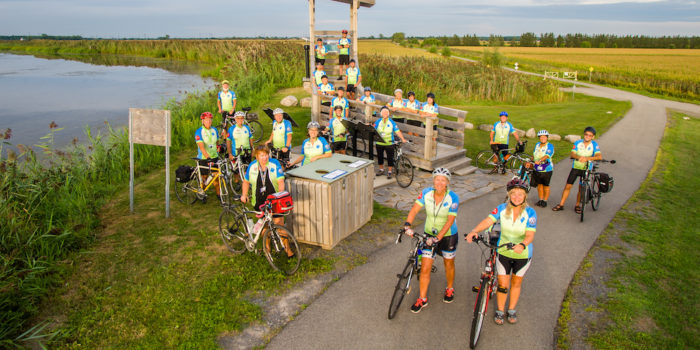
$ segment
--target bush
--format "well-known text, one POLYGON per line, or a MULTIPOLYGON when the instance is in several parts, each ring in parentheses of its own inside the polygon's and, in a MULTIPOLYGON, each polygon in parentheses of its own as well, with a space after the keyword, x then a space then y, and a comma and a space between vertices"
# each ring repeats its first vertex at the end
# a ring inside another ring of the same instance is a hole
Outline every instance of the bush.
POLYGON ((450 48, 446 46, 441 51, 441 55, 445 57, 449 57, 451 56, 451 52, 450 48))
POLYGON ((428 51, 431 53, 435 53, 435 55, 438 51, 437 46, 433 45, 433 47, 432 45, 428 51))
POLYGON ((482 63, 487 66, 496 68, 500 67, 503 63, 504 57, 499 51, 497 47, 490 49, 484 49, 484 53, 482 57, 482 63))

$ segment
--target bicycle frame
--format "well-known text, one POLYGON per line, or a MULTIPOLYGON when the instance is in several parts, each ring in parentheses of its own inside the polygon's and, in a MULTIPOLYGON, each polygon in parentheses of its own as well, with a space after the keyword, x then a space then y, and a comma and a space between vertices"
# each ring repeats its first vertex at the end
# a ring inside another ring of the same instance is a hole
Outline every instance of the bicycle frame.
MULTIPOLYGON (((270 203, 264 206, 262 211, 248 210, 242 211, 247 221, 248 215, 253 214, 258 218, 263 220, 263 223, 257 232, 250 232, 250 228, 248 227, 246 221, 245 229, 248 235, 248 239, 251 243, 250 246, 254 248, 265 229, 272 231, 274 222, 275 215, 280 215, 284 216, 286 214, 274 214, 272 211, 270 203)), ((275 245, 277 244, 277 240, 272 240, 275 245)), ((280 247, 275 246, 276 250, 280 247)), ((251 251, 253 249, 247 248, 251 251)))

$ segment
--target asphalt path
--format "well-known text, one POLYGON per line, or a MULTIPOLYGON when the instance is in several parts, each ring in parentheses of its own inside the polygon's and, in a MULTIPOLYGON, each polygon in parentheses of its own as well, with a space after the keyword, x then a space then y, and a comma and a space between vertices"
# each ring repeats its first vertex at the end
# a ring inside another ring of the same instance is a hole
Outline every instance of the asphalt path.
MULTIPOLYGON (((605 87, 579 83, 587 88, 577 87, 575 92, 620 100, 630 100, 634 105, 625 117, 598 139, 604 159, 617 159, 617 165, 603 165, 601 171, 608 172, 615 178, 615 189, 602 197, 600 210, 594 212, 588 206, 583 224, 574 212, 576 189, 572 190, 563 212, 554 212, 550 209, 560 198, 571 164, 569 159, 555 165, 548 208, 534 207, 538 215, 532 266, 524 279, 518 310, 519 321, 516 325, 505 324, 497 327, 492 320, 495 301, 490 304, 478 347, 484 349, 516 348, 529 349, 550 349, 554 347, 554 334, 561 303, 570 282, 580 263, 596 239, 621 207, 639 187, 653 165, 666 122, 667 108, 673 108, 700 117, 700 106, 656 99, 605 87)), ((483 262, 480 248, 461 240, 456 259, 455 299, 451 304, 442 303, 442 297, 446 283, 441 258, 437 258, 438 271, 433 274, 428 296, 430 304, 417 315, 408 310, 417 297, 417 282, 392 321, 387 319, 387 310, 399 272, 405 263, 411 240, 404 240, 403 244, 393 245, 371 256, 366 264, 356 268, 331 286, 272 339, 267 348, 274 349, 400 349, 420 347, 446 349, 467 348, 475 295, 470 288, 478 283, 483 262)), ((497 191, 459 205, 458 224, 460 232, 468 232, 505 198, 505 191, 497 191)), ((531 206, 538 200, 534 190, 528 199, 531 206)), ((568 153, 570 149, 557 149, 554 151, 568 153)))

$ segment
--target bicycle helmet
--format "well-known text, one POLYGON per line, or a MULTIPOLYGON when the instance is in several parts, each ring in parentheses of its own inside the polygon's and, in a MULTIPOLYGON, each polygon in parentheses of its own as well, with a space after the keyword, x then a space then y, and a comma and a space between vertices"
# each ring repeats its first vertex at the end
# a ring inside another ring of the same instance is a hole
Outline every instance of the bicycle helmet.
POLYGON ((594 136, 596 135, 596 131, 594 127, 590 126, 589 126, 585 128, 584 133, 589 132, 591 132, 594 136))
POLYGON ((221 83, 221 85, 225 85, 226 84, 230 85, 229 81, 227 80, 223 80, 221 83))
POLYGON ((529 191, 529 187, 527 183, 521 179, 516 177, 511 180, 506 186, 507 192, 511 191, 514 188, 518 188, 523 189, 527 194, 529 191))
POLYGON ((322 75, 321 79, 325 78, 328 79, 328 76, 324 74, 325 75, 322 75))
POLYGON ((398 92, 403 93, 403 90, 399 88, 398 88, 394 90, 394 94, 396 94, 398 92))
POLYGON ((431 92, 429 92, 426 96, 427 98, 431 98, 435 99, 435 95, 431 92))
POLYGON ((279 108, 275 108, 273 111, 273 115, 280 114, 284 114, 284 113, 283 109, 279 108))
POLYGON ((364 87, 364 91, 371 91, 371 88, 369 86, 365 86, 367 87, 364 87))
POLYGON ((203 120, 207 118, 213 118, 213 117, 212 113, 208 112, 203 112, 200 116, 201 119, 203 120))
POLYGON ((549 136, 549 132, 547 130, 543 129, 541 130, 537 133, 538 138, 540 136, 549 136))
POLYGON ((440 168, 436 168, 432 173, 433 178, 434 177, 439 175, 442 176, 446 177, 449 181, 451 179, 451 175, 450 171, 446 168, 442 167, 438 167, 440 168))
POLYGON ((242 117, 245 117, 246 116, 245 112, 241 111, 237 111, 236 113, 235 111, 234 118, 242 117))
POLYGON ((344 108, 340 105, 336 105, 334 108, 334 110, 340 110, 338 109, 342 110, 344 108))
POLYGON ((413 96, 415 97, 415 92, 413 91, 409 91, 407 95, 408 97, 413 96))
POLYGON ((320 128, 320 124, 318 122, 312 121, 307 124, 307 129, 315 128, 318 129, 320 128))
POLYGON ((380 114, 385 110, 389 111, 390 112, 389 108, 385 106, 382 106, 381 110, 380 108, 380 114))
POLYGON ((342 32, 343 34, 347 34, 349 32, 345 29, 343 29, 342 32))
POLYGON ((500 112, 499 116, 504 116, 508 117, 508 113, 505 111, 501 111, 503 112, 500 112))

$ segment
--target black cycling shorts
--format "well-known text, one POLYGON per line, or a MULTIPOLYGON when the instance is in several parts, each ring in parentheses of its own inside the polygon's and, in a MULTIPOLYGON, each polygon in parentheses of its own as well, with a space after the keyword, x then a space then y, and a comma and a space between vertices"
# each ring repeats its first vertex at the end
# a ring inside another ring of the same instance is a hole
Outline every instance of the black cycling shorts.
POLYGON ((347 141, 338 141, 332 143, 332 148, 333 152, 341 151, 346 149, 347 141))
POLYGON ((505 275, 509 275, 513 274, 519 277, 523 277, 529 268, 530 267, 531 259, 517 259, 506 257, 502 255, 499 255, 496 263, 497 275, 501 276, 505 275))
POLYGON ((217 168, 217 163, 216 165, 217 159, 215 158, 212 158, 208 159, 198 159, 197 162, 200 167, 200 174, 203 175, 208 175, 210 174, 209 167, 211 162, 211 168, 217 168))
POLYGON ((537 186, 539 185, 548 186, 549 187, 553 171, 544 172, 540 172, 536 171, 532 173, 531 182, 531 186, 537 186))
POLYGON ((497 154, 501 151, 500 154, 502 154, 502 156, 504 156, 508 154, 508 144, 492 144, 491 147, 492 151, 497 154))
POLYGON ((571 185, 572 183, 573 185, 576 180, 576 178, 580 176, 582 179, 585 175, 585 170, 578 169, 572 168, 568 176, 567 181, 566 183, 571 185))
POLYGON ((458 234, 455 234, 450 236, 446 236, 441 239, 435 247, 431 248, 422 248, 422 258, 434 259, 436 253, 443 257, 445 259, 455 259, 456 251, 459 240, 458 234))
POLYGON ((354 84, 348 84, 346 87, 346 92, 350 93, 350 92, 354 93, 356 92, 356 88, 354 84))
POLYGON ((343 55, 345 54, 341 54, 337 57, 339 57, 339 65, 349 65, 349 59, 350 61, 349 54, 345 55, 343 55))
POLYGON ((323 65, 325 65, 325 58, 320 58, 316 57, 315 60, 315 62, 318 64, 319 63, 323 65))

